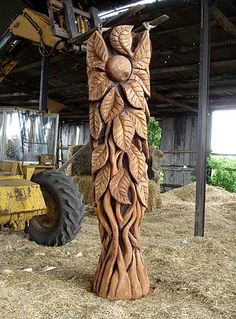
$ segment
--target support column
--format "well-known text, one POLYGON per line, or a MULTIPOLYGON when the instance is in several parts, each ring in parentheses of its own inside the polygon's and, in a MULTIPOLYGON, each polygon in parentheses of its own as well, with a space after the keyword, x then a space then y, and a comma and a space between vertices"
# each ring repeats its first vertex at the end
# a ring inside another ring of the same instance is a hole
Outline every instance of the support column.
POLYGON ((201 14, 200 47, 200 63, 199 86, 199 94, 198 117, 197 153, 196 178, 196 202, 195 219, 195 223, 194 236, 204 236, 205 207, 206 178, 206 167, 207 145, 207 127, 208 117, 209 95, 210 64, 210 34, 209 11, 209 0, 201 0, 201 14))
POLYGON ((94 184, 94 197, 100 233, 102 248, 93 286, 95 293, 102 297, 112 299, 134 299, 139 298, 147 294, 149 290, 149 281, 141 253, 140 240, 140 227, 148 201, 148 183, 146 157, 148 156, 147 133, 147 125, 149 114, 146 98, 150 95, 150 85, 149 66, 151 55, 151 48, 149 36, 149 30, 139 34, 132 33, 132 26, 115 26, 109 33, 104 35, 97 31, 91 36, 87 44, 87 57, 89 88, 90 112, 90 123, 91 141, 93 150, 92 157, 92 169, 94 184))
POLYGON ((41 65, 40 82, 40 86, 39 105, 39 111, 43 112, 47 112, 48 110, 47 104, 48 94, 48 79, 49 61, 49 57, 50 56, 46 55, 45 49, 43 49, 43 54, 41 58, 41 65))

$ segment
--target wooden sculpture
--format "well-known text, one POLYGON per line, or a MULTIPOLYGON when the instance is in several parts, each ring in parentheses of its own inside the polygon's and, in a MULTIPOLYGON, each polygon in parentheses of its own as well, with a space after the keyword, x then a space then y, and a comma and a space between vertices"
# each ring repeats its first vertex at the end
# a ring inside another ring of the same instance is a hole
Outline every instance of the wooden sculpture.
POLYGON ((149 66, 151 55, 151 48, 148 30, 140 34, 132 33, 132 26, 128 25, 116 26, 108 33, 104 35, 98 30, 91 36, 87 44, 87 58, 89 89, 91 142, 93 150, 92 157, 92 171, 94 182, 94 196, 102 246, 101 254, 94 282, 94 291, 100 296, 112 299, 133 299, 141 297, 147 294, 149 290, 149 281, 140 250, 140 227, 148 200, 148 183, 146 159, 148 150, 147 143, 147 122, 149 118, 149 114, 146 97, 150 96, 150 85, 149 66))

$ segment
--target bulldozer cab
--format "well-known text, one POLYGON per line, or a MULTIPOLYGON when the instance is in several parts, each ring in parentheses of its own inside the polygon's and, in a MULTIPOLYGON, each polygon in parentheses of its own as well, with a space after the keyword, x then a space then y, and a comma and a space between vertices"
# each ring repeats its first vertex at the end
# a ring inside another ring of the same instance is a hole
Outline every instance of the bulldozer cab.
POLYGON ((0 172, 10 172, 23 174, 28 169, 37 166, 42 169, 48 167, 52 168, 55 166, 57 147, 58 123, 58 115, 54 114, 40 113, 36 111, 31 111, 18 109, 0 111, 0 172))

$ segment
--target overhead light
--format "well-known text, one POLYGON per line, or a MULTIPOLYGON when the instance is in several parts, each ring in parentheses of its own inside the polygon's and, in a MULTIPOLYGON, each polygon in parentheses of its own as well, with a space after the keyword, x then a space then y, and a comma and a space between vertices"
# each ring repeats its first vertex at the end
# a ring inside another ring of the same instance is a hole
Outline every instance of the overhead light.
POLYGON ((102 19, 105 19, 119 14, 119 13, 127 11, 129 8, 134 7, 138 5, 142 5, 154 3, 157 1, 155 0, 142 0, 131 4, 119 7, 118 7, 113 10, 106 11, 99 13, 99 17, 102 19))

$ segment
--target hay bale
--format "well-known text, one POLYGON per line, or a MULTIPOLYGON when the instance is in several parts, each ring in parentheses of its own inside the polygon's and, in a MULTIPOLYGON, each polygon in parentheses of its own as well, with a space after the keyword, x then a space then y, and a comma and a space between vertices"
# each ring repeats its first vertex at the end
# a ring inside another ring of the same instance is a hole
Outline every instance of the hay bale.
POLYGON ((161 160, 164 155, 162 151, 157 148, 153 146, 150 146, 149 149, 149 158, 147 162, 148 166, 148 175, 149 179, 153 180, 158 184, 156 185, 160 185, 160 174, 161 170, 160 166, 161 160))
POLYGON ((90 176, 74 176, 73 175, 72 180, 75 185, 77 190, 83 194, 84 202, 85 204, 89 205, 93 205, 93 186, 92 177, 90 176))
POLYGON ((87 145, 75 145, 70 147, 68 153, 67 160, 69 160, 73 154, 83 147, 83 149, 77 158, 73 163, 69 165, 66 171, 66 174, 70 176, 76 176, 91 175, 91 163, 92 151, 90 143, 85 144, 87 145))
MULTIPOLYGON (((67 158, 66 160, 68 161, 76 151, 75 148, 78 146, 69 146, 69 148, 67 154, 67 158)), ((68 165, 65 170, 65 174, 69 176, 73 176, 72 173, 72 163, 68 165)))
POLYGON ((148 186, 149 188, 148 206, 146 213, 155 213, 157 209, 162 207, 162 202, 161 198, 160 189, 156 182, 152 180, 149 180, 148 186))

